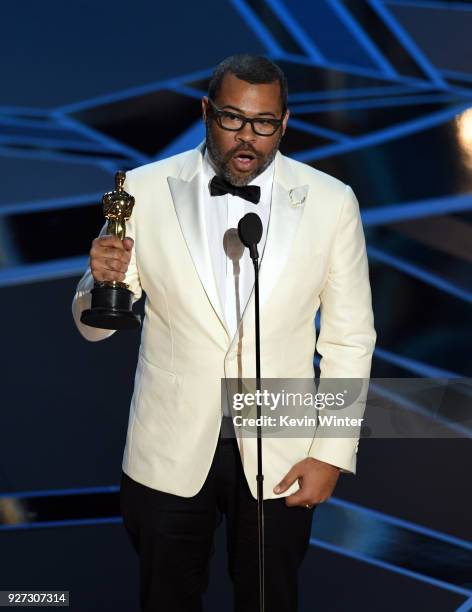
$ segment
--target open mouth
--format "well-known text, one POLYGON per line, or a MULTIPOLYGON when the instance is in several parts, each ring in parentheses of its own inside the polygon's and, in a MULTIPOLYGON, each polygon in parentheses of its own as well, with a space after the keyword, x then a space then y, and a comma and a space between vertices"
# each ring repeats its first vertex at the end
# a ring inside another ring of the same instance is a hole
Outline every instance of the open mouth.
POLYGON ((242 170, 246 170, 250 168, 255 164, 256 160, 256 156, 252 152, 246 151, 239 151, 232 158, 235 165, 237 169, 242 170))
POLYGON ((252 153, 248 151, 238 151, 234 156, 235 158, 242 159, 255 159, 255 155, 252 153))

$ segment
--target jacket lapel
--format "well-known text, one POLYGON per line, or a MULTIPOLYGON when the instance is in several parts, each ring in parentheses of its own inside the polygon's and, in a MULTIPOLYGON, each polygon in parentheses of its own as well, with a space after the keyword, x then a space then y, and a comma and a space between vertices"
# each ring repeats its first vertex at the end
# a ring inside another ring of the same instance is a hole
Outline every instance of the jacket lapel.
MULTIPOLYGON (((259 265, 259 298, 261 312, 268 299, 289 259, 290 251, 294 241, 297 230, 301 221, 309 186, 299 184, 288 159, 278 152, 275 158, 275 167, 270 216, 265 246, 259 265)), ((241 326, 251 324, 251 330, 255 320, 254 309, 254 286, 242 315, 238 329, 232 340, 228 353, 232 351, 239 338, 241 326)), ((283 290, 282 284, 279 290, 283 290)))
POLYGON ((178 177, 167 177, 175 209, 181 229, 196 270, 206 294, 219 320, 229 335, 215 279, 206 230, 204 210, 202 199, 200 195, 202 188, 202 153, 204 142, 199 147, 191 151, 178 177))
MULTIPOLYGON (((221 324, 226 331, 231 342, 228 353, 232 350, 239 337, 241 324, 254 324, 254 286, 242 314, 240 323, 236 332, 232 339, 228 330, 214 275, 212 261, 208 243, 203 204, 200 194, 202 189, 202 155, 205 143, 201 143, 197 148, 190 152, 178 176, 167 178, 179 223, 196 270, 206 294, 221 324)), ((308 185, 299 185, 290 161, 278 152, 275 158, 275 166, 270 217, 265 246, 260 261, 259 283, 260 287, 260 306, 261 310, 268 299, 289 259, 290 251, 303 214, 305 201, 308 193, 308 185)))
POLYGON ((265 248, 260 263, 260 305, 261 309, 267 301, 289 259, 290 251, 303 214, 305 201, 308 193, 308 185, 298 185, 286 158, 278 152, 276 159, 270 216, 265 248))

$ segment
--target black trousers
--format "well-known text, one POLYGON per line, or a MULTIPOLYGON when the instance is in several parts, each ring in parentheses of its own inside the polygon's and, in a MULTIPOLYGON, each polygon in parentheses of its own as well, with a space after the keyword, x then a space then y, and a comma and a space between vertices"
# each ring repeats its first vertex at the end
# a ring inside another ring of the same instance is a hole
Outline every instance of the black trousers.
MULTIPOLYGON (((155 490, 136 482, 123 473, 120 494, 121 514, 131 542, 139 556, 141 609, 146 612, 198 612, 202 610, 202 595, 208 584, 210 559, 214 551, 213 543, 214 531, 225 515, 227 523, 228 570, 234 586, 234 612, 258 612, 259 589, 258 576, 257 502, 251 495, 243 470, 236 439, 220 437, 209 473, 203 487, 194 497, 186 498, 155 490)), ((313 509, 286 506, 284 498, 264 500, 265 560, 265 612, 297 612, 298 571, 309 545, 313 509)), ((230 610, 229 602, 221 602, 221 610, 230 610)))

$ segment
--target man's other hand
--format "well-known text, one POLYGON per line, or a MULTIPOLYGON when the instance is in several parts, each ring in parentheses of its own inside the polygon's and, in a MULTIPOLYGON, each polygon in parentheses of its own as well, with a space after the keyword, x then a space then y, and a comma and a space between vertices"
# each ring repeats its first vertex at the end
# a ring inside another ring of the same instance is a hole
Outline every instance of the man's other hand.
POLYGON ((327 500, 331 495, 336 485, 340 472, 340 468, 314 458, 308 457, 294 465, 274 489, 274 492, 279 494, 287 490, 298 478, 299 490, 285 498, 285 502, 287 506, 313 506, 327 500))

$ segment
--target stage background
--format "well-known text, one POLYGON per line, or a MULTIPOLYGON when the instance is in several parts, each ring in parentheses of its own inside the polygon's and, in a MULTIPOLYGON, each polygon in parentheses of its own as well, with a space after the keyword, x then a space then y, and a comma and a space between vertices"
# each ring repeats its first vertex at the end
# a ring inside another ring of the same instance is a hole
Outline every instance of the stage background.
MULTIPOLYGON (((0 441, 0 495, 4 524, 0 526, 0 589, 67 589, 74 610, 137 610, 137 562, 118 516, 117 491, 140 334, 122 333, 98 344, 84 342, 73 325, 70 306, 76 283, 87 265, 90 242, 102 226, 101 195, 112 187, 115 169, 128 169, 196 146, 204 137, 199 105, 213 67, 226 56, 238 52, 262 53, 279 62, 289 78, 291 118, 281 151, 351 184, 359 200, 367 239, 377 338, 372 373, 373 377, 424 377, 445 379, 471 376, 472 226, 472 3, 363 0, 238 0, 164 3, 78 0, 65 3, 53 0, 46 3, 18 2, 2 6, 0 127, 0 303, 2 323, 0 441)), ((301 611, 456 610, 472 610, 471 444, 467 436, 460 440, 362 440, 356 477, 342 476, 334 496, 314 512, 312 544, 301 574, 301 611)), ((225 573, 224 526, 217 530, 210 588, 206 596, 207 610, 229 609, 230 585, 225 573)))

